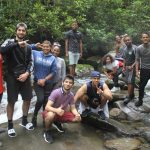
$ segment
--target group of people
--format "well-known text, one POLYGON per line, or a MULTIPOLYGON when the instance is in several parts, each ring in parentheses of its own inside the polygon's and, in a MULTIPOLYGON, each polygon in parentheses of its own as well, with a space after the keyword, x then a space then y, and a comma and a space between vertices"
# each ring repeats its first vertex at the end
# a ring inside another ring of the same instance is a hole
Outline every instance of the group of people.
POLYGON ((150 65, 149 61, 150 55, 150 34, 145 32, 141 34, 141 38, 142 44, 138 46, 137 46, 132 43, 132 37, 126 34, 121 40, 121 37, 117 36, 116 37, 116 54, 114 58, 112 55, 108 54, 103 57, 103 66, 104 74, 109 78, 107 79, 111 79, 114 81, 114 85, 113 89, 111 89, 112 92, 116 92, 120 90, 118 83, 118 79, 119 75, 123 73, 125 77, 128 88, 128 95, 123 102, 124 105, 126 105, 135 97, 134 93, 135 81, 136 76, 140 81, 139 86, 139 95, 138 100, 135 104, 135 106, 139 107, 143 104, 144 90, 147 83, 150 78, 150 65))
MULTIPOLYGON (((91 80, 80 87, 77 91, 75 95, 71 92, 71 90, 74 84, 75 68, 80 57, 82 57, 82 34, 77 30, 78 26, 77 22, 73 22, 71 31, 66 32, 65 39, 65 48, 66 56, 69 56, 69 73, 71 74, 66 75, 66 67, 64 59, 59 57, 61 46, 58 42, 50 43, 52 42, 46 40, 42 43, 28 44, 25 38, 27 34, 27 25, 24 23, 17 24, 16 29, 16 37, 13 39, 8 39, 1 45, 0 52, 0 68, 2 63, 2 55, 5 62, 5 76, 8 101, 7 107, 8 129, 8 137, 16 137, 17 134, 14 127, 13 122, 14 105, 18 98, 18 94, 21 94, 23 102, 22 111, 23 112, 21 126, 27 130, 34 130, 37 126, 37 118, 39 110, 43 107, 42 118, 43 116, 44 136, 45 141, 49 143, 53 143, 53 138, 51 130, 52 125, 60 132, 64 132, 64 130, 61 123, 66 122, 80 122, 82 117, 88 116, 92 111, 96 111, 98 117, 104 120, 110 116, 106 112, 108 109, 108 102, 112 100, 112 93, 111 91, 105 82, 101 81, 101 75, 99 71, 91 71, 91 80), (28 113, 31 100, 33 96, 32 93, 31 74, 33 74, 33 87, 37 97, 34 111, 31 122, 28 121, 28 113), (76 105, 76 101, 80 101, 80 106, 81 110, 77 110, 76 105), (82 104, 85 108, 81 107, 82 104)), ((150 56, 149 34, 143 32, 142 39, 143 44, 138 47, 133 45, 131 37, 126 35, 124 38, 124 42, 125 46, 123 56, 123 62, 115 61, 111 55, 105 56, 103 61, 105 70, 107 77, 114 80, 115 86, 117 88, 119 87, 118 82, 118 75, 122 72, 119 70, 126 70, 126 75, 128 83, 128 96, 124 103, 127 104, 134 96, 135 71, 138 77, 139 75, 139 63, 141 71, 140 76, 139 100, 136 104, 136 106, 141 106, 143 102, 144 88, 150 76, 150 64, 148 60, 150 56)), ((2 98, 3 88, 2 74, 0 80, 1 85, 0 90, 0 98, 2 98)))

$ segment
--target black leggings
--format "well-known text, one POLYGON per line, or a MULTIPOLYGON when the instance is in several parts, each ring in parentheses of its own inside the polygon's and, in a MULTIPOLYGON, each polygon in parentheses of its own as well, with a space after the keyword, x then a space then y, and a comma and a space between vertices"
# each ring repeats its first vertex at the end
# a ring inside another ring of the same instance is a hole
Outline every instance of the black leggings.
POLYGON ((0 95, 0 104, 2 99, 3 94, 2 92, 0 95))

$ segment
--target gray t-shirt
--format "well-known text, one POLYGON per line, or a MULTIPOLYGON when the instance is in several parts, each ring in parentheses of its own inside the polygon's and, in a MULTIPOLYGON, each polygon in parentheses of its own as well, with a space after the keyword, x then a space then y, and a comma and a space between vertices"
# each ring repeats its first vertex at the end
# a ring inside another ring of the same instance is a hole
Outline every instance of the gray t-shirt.
POLYGON ((135 58, 137 46, 136 45, 132 45, 131 48, 128 48, 127 45, 124 49, 123 58, 125 59, 125 63, 127 63, 124 65, 128 66, 132 65, 135 61, 135 58))
POLYGON ((143 69, 150 69, 150 44, 149 42, 148 47, 144 47, 144 45, 143 44, 137 47, 136 54, 136 61, 140 62, 142 70, 143 69))
POLYGON ((65 35, 65 39, 68 39, 68 51, 75 53, 80 53, 80 40, 82 40, 82 36, 81 32, 77 31, 69 30, 71 31, 66 32, 65 35))

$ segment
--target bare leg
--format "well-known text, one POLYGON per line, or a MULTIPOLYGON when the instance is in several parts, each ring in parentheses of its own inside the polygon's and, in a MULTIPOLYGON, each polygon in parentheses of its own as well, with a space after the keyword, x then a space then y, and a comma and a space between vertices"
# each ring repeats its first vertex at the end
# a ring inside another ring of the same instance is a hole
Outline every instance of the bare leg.
POLYGON ((14 104, 16 103, 9 103, 8 101, 7 108, 7 116, 8 120, 12 120, 13 116, 14 108, 14 104))
POLYGON ((29 109, 30 105, 30 101, 23 101, 23 105, 22 108, 23 112, 23 116, 27 116, 28 114, 29 109))
POLYGON ((52 112, 48 112, 47 116, 45 118, 45 130, 49 130, 54 120, 55 115, 56 114, 52 112))

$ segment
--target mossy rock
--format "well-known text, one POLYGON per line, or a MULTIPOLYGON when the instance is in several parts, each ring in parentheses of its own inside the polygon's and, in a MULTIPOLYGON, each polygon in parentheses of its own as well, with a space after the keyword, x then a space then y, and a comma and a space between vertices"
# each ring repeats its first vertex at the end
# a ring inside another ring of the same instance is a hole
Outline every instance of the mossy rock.
POLYGON ((90 76, 91 71, 95 70, 94 69, 94 67, 88 64, 77 64, 76 69, 76 73, 78 77, 89 76, 90 76))

